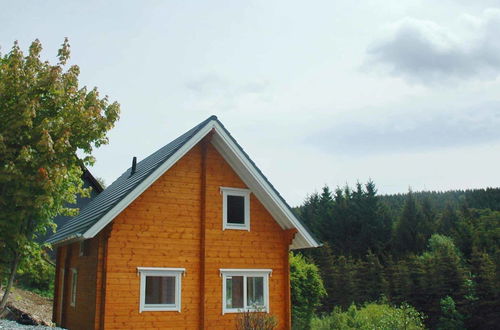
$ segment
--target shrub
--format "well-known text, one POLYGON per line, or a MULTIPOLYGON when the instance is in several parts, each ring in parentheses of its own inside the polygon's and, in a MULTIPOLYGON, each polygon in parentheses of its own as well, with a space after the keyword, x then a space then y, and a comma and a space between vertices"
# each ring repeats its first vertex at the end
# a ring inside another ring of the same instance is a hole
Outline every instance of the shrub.
POLYGON ((236 330, 270 330, 275 329, 277 325, 277 321, 275 317, 264 312, 260 311, 254 312, 248 311, 241 313, 237 319, 236 330))
POLYGON ((303 330, 310 329, 310 325, 316 309, 320 304, 321 298, 327 294, 318 270, 317 266, 312 263, 307 262, 305 258, 300 254, 294 255, 290 253, 290 277, 291 285, 292 307, 292 324, 294 329, 299 329, 303 330))
POLYGON ((46 297, 52 298, 54 285, 55 271, 54 265, 50 263, 44 250, 35 250, 22 261, 18 269, 17 286, 46 297))
POLYGON ((390 330, 397 329, 414 330, 425 329, 423 322, 423 316, 408 304, 403 304, 398 307, 394 307, 385 302, 379 303, 370 303, 360 308, 353 304, 346 311, 342 311, 340 308, 336 308, 330 315, 320 318, 314 318, 312 322, 312 329, 319 330, 335 329, 344 330, 360 329, 365 330, 377 329, 382 330, 390 330))

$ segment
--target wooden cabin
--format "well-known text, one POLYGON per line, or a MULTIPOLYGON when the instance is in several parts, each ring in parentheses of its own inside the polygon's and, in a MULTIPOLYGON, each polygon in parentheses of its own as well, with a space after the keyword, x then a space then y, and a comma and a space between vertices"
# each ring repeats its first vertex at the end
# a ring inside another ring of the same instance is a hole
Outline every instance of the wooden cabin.
POLYGON ((244 311, 266 311, 278 320, 278 329, 291 329, 291 310, 288 250, 317 247, 318 243, 294 214, 285 201, 216 117, 212 116, 140 162, 136 162, 113 183, 94 198, 48 240, 57 250, 57 263, 53 315, 54 323, 70 329, 235 329, 237 317, 244 311))

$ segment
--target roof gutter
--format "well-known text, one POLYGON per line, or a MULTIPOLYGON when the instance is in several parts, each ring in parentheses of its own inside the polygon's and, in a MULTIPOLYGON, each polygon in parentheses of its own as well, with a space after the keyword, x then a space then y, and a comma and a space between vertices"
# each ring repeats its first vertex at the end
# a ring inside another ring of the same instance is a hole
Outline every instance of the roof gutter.
POLYGON ((75 234, 64 238, 64 239, 59 240, 54 242, 46 241, 46 243, 50 244, 54 247, 56 248, 60 246, 70 244, 76 242, 85 240, 85 239, 82 234, 75 234))

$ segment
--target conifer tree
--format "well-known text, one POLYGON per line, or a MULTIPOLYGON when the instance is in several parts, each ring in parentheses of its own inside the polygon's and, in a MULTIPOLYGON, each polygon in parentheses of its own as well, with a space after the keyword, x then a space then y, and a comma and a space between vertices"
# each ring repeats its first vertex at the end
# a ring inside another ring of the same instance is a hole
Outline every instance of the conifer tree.
POLYGON ((331 306, 339 306, 343 308, 346 308, 352 304, 356 299, 354 290, 353 281, 353 259, 343 256, 335 257, 334 268, 331 278, 332 278, 332 285, 331 290, 329 293, 331 301, 331 306))
POLYGON ((458 214, 457 213, 451 204, 447 203, 446 207, 441 216, 440 222, 439 233, 450 237, 456 236, 456 232, 459 220, 458 214))
POLYGON ((475 284, 475 292, 477 296, 477 300, 475 301, 472 316, 470 322, 470 326, 473 328, 493 328, 500 323, 500 317, 498 312, 498 308, 500 305, 500 285, 496 278, 496 267, 490 256, 486 253, 474 250, 471 256, 471 270, 475 284))
POLYGON ((321 304, 318 309, 319 312, 324 312, 329 313, 336 304, 335 300, 340 294, 334 286, 335 276, 337 270, 334 264, 334 257, 330 247, 328 243, 325 243, 323 246, 312 250, 310 253, 314 261, 314 264, 318 267, 320 274, 322 280, 326 291, 326 295, 322 297, 321 304))
POLYGON ((441 315, 438 323, 436 329, 439 330, 461 330, 465 329, 463 320, 463 316, 456 310, 455 302, 452 297, 448 296, 440 300, 441 311, 441 315))
POLYGON ((418 238, 418 233, 419 225, 423 220, 422 214, 419 208, 411 190, 410 190, 406 198, 402 214, 396 226, 394 240, 398 255, 404 255, 418 250, 419 245, 418 238))
POLYGON ((357 302, 374 301, 378 300, 381 296, 386 294, 387 290, 387 283, 385 277, 384 270, 377 256, 370 252, 369 252, 364 260, 359 260, 355 269, 355 280, 356 298, 357 302))
POLYGON ((422 200, 421 207, 421 214, 422 212, 421 221, 417 225, 417 234, 416 249, 413 253, 420 253, 424 251, 427 245, 427 243, 432 234, 436 232, 437 224, 436 215, 433 209, 430 201, 428 197, 427 197, 422 200))

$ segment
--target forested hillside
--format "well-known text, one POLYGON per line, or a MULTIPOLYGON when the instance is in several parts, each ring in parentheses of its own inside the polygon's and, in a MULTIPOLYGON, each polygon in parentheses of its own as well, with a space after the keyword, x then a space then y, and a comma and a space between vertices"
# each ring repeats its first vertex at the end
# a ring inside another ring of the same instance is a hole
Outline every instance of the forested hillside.
MULTIPOLYGON (((500 188, 487 188, 485 189, 455 190, 451 191, 431 191, 413 192, 413 195, 417 201, 422 202, 426 200, 431 203, 432 208, 437 212, 442 212, 448 205, 455 209, 458 209, 465 206, 469 208, 483 209, 487 208, 493 210, 500 211, 500 188)), ((380 199, 391 211, 394 215, 399 216, 401 211, 402 211, 407 194, 394 194, 392 195, 381 195, 380 199)))
POLYGON ((323 298, 319 311, 323 313, 330 313, 336 308, 346 309, 353 303, 361 306, 369 302, 382 300, 396 306, 406 302, 424 314, 426 325, 432 328, 449 329, 491 329, 500 323, 498 308, 500 304, 500 189, 488 189, 442 192, 410 192, 406 194, 379 196, 373 181, 364 185, 358 184, 353 188, 347 187, 333 191, 324 186, 322 192, 310 195, 302 205, 296 209, 306 224, 324 244, 323 248, 301 251, 318 266, 328 295, 323 298))

